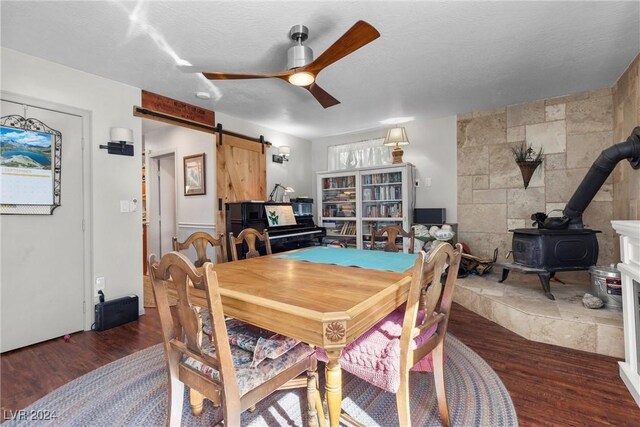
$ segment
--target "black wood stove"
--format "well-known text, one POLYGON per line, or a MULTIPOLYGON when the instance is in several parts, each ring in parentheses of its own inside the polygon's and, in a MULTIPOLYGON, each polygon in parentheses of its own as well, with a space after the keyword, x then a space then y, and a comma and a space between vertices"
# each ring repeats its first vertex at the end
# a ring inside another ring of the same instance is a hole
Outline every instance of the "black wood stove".
POLYGON ((564 209, 562 217, 549 217, 543 213, 536 213, 531 216, 537 228, 508 230, 513 232, 512 245, 513 263, 504 263, 501 282, 506 280, 511 269, 524 273, 533 273, 538 275, 544 292, 549 299, 554 300, 549 281, 557 272, 566 271, 586 270, 597 263, 599 249, 596 234, 601 231, 584 228, 582 214, 620 160, 628 159, 634 169, 640 169, 640 127, 636 127, 626 141, 612 146, 604 150, 596 160, 564 209))

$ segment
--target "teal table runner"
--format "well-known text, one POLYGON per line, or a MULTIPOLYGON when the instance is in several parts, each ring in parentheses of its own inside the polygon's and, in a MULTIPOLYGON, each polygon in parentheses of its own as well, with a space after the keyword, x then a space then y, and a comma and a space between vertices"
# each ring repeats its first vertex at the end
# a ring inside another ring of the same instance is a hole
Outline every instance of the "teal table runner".
POLYGON ((343 266, 352 266, 370 269, 399 272, 403 272, 411 268, 415 262, 416 258, 416 254, 397 253, 378 251, 352 249, 329 247, 316 247, 310 249, 276 255, 273 257, 284 259, 305 261, 317 263, 338 265, 343 266))

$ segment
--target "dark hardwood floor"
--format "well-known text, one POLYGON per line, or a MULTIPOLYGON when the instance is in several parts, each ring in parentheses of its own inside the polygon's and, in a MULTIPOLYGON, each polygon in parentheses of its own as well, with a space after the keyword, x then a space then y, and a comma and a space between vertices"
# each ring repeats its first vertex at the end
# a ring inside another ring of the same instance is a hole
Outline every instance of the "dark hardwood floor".
MULTIPOLYGON (((604 425, 625 426, 640 425, 640 411, 619 377, 617 360, 613 358, 529 341, 456 304, 451 317, 449 331, 480 355, 499 375, 512 397, 521 426, 560 425, 565 426, 604 425)), ((10 352, 1 355, 0 394, 3 415, 25 407, 60 386, 96 368, 157 343, 161 342, 157 310, 148 308, 139 321, 103 332, 83 332, 74 334, 68 343, 60 338, 10 352)))

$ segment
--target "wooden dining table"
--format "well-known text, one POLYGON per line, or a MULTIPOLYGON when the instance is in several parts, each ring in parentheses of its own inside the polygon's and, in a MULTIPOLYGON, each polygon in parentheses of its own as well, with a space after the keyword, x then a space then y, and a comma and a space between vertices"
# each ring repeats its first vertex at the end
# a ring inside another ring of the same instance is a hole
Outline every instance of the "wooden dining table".
MULTIPOLYGON (((324 349, 329 357, 326 367, 326 395, 330 425, 338 426, 340 418, 342 397, 342 373, 338 360, 343 348, 354 341, 393 310, 406 302, 411 280, 411 269, 399 272, 349 266, 333 265, 282 258, 277 255, 270 255, 240 261, 216 264, 213 268, 216 272, 225 315, 324 349)), ((203 290, 192 288, 192 302, 206 307, 206 296, 203 290)), ((343 249, 353 254, 353 249, 343 249)))

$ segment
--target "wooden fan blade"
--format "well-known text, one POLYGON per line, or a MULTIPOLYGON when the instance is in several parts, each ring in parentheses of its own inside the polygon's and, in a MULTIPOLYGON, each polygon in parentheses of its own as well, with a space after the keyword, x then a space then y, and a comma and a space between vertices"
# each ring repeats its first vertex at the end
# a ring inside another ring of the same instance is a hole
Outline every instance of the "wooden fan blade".
POLYGON ((353 25, 349 30, 315 60, 309 64, 300 68, 303 70, 309 70, 316 74, 323 69, 381 36, 379 32, 367 22, 360 20, 353 25))
POLYGON ((308 90, 325 109, 334 105, 340 104, 340 102, 336 99, 315 83, 311 83, 313 84, 303 87, 308 90))
POLYGON ((280 78, 286 80, 289 75, 292 74, 292 71, 287 71, 283 72, 268 74, 244 74, 234 73, 212 72, 203 72, 204 77, 210 80, 219 80, 242 79, 251 79, 274 78, 280 78))

